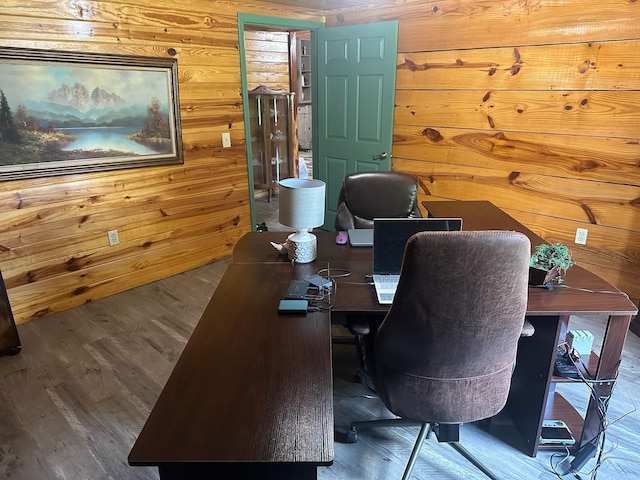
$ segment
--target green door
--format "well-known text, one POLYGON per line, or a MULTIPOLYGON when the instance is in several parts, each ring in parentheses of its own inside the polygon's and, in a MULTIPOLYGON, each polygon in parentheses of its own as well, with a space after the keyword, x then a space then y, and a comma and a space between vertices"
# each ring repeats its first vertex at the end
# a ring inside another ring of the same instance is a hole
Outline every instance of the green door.
POLYGON ((396 21, 381 23, 319 29, 317 33, 316 78, 314 93, 314 155, 316 162, 314 166, 318 173, 313 175, 326 183, 326 201, 324 229, 333 230, 339 192, 344 176, 348 173, 359 171, 390 170, 394 111, 398 25, 396 21))

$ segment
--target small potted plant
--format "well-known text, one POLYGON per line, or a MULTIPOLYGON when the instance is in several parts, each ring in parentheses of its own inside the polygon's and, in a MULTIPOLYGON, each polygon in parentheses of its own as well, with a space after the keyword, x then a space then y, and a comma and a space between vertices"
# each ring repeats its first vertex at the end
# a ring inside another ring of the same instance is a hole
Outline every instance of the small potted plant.
POLYGON ((575 262, 571 259, 571 253, 567 246, 560 243, 552 244, 544 244, 537 246, 530 259, 529 266, 530 264, 529 284, 536 286, 545 286, 551 290, 554 281, 560 281, 562 276, 575 262))

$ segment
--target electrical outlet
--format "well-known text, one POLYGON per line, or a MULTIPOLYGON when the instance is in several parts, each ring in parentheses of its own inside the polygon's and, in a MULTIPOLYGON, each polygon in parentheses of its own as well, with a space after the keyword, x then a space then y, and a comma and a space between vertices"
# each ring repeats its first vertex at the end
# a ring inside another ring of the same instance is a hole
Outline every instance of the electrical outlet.
POLYGON ((575 243, 578 244, 585 245, 586 243, 587 238, 588 230, 583 228, 577 228, 576 231, 575 239, 575 243))
POLYGON ((111 246, 118 245, 119 243, 119 238, 117 230, 110 230, 106 233, 108 233, 108 238, 110 247, 111 246))
POLYGON ((223 148, 227 148, 231 147, 231 143, 230 134, 229 132, 225 132, 223 133, 222 134, 222 144, 223 148))

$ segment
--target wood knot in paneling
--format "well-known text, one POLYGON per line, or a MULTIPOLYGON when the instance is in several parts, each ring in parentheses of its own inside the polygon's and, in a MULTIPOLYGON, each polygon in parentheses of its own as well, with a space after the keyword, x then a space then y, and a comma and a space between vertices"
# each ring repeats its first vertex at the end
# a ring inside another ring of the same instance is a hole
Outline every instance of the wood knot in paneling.
POLYGON ((398 65, 396 69, 404 69, 415 72, 419 69, 418 65, 416 63, 409 59, 405 58, 405 59, 404 63, 398 65))
POLYGON ((32 319, 34 318, 38 318, 43 317, 51 313, 51 310, 49 308, 45 308, 35 312, 31 317, 32 319))
POLYGON ((584 62, 579 68, 579 70, 580 74, 584 74, 591 69, 592 70, 596 70, 597 68, 596 63, 588 59, 584 61, 584 62))
POLYGON ((66 263, 66 269, 69 271, 75 271, 79 270, 80 267, 76 258, 75 257, 71 257, 66 263))
POLYGON ((514 47, 514 54, 515 62, 510 69, 511 76, 512 75, 517 75, 519 72, 521 68, 523 63, 518 49, 514 47))
POLYGON ((441 141, 445 139, 444 138, 440 133, 438 130, 431 128, 428 127, 424 129, 420 133, 431 141, 436 143, 441 141))
POLYGON ((596 169, 601 166, 605 166, 605 164, 603 164, 594 160, 584 160, 582 161, 581 161, 577 164, 573 166, 572 170, 578 172, 582 172, 596 169))
POLYGON ((493 136, 494 138, 501 141, 506 141, 507 139, 506 134, 505 136, 504 132, 498 132, 494 135, 493 136))

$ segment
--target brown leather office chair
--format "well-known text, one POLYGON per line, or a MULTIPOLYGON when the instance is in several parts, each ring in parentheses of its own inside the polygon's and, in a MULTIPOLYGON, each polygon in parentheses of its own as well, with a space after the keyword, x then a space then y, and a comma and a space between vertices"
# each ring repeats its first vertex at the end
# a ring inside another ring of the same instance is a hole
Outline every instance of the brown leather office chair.
POLYGON ((367 337, 367 344, 371 343, 366 360, 377 392, 384 404, 398 419, 351 423, 348 441, 356 441, 358 428, 366 426, 421 425, 421 430, 410 457, 403 478, 409 477, 425 437, 433 431, 439 441, 448 443, 491 478, 495 478, 492 473, 458 443, 460 424, 488 419, 498 413, 506 404, 518 342, 521 335, 527 305, 530 241, 522 233, 501 231, 469 231, 465 232, 426 232, 413 235, 406 245, 399 285, 391 308, 375 335, 367 337))
MULTIPOLYGON (((337 231, 346 231, 350 229, 373 228, 373 218, 389 218, 422 217, 417 200, 417 195, 419 183, 418 178, 413 175, 401 172, 387 171, 369 171, 352 173, 345 176, 339 195, 334 226, 337 231)), ((362 340, 363 336, 369 334, 372 322, 377 324, 380 320, 371 319, 369 315, 359 315, 351 314, 346 317, 345 322, 348 330, 354 336, 351 343, 355 342, 359 364, 357 377, 367 386, 367 377, 364 371, 362 340)))
POLYGON ((373 171, 352 173, 345 176, 339 195, 334 226, 336 230, 341 231, 360 228, 373 228, 373 218, 422 217, 417 202, 418 180, 414 175, 401 172, 387 171, 373 171))

